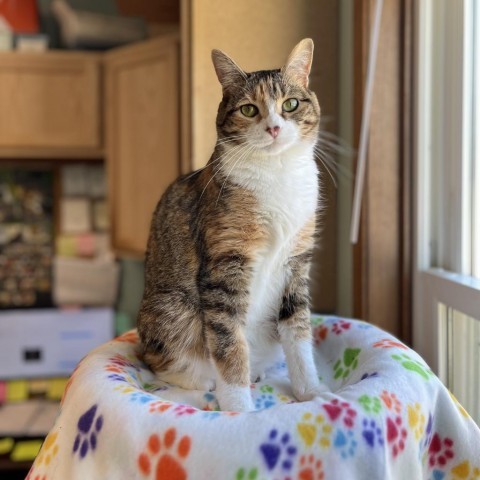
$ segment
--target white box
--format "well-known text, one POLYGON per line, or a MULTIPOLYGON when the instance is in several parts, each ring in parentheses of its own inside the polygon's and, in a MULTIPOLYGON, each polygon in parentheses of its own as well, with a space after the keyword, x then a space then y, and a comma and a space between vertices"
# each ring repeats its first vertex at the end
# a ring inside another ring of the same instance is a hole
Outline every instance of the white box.
POLYGON ((101 309, 86 309, 66 311, 56 309, 12 310, 0 312, 0 379, 45 377, 54 376, 68 376, 83 357, 92 349, 110 340, 114 334, 114 313, 112 309, 105 308, 101 309))

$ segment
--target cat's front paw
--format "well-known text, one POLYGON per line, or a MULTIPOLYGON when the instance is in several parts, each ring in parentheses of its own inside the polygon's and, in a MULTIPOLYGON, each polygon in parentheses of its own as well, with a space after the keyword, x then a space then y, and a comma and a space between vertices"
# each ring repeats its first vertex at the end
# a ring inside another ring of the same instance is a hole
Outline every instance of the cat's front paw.
POLYGON ((325 393, 331 391, 326 384, 318 382, 318 383, 311 385, 293 385, 293 392, 295 397, 300 401, 308 401, 320 396, 321 396, 325 393))
POLYGON ((221 410, 224 411, 245 412, 255 410, 249 387, 244 387, 233 385, 224 384, 222 385, 217 385, 216 396, 221 410))

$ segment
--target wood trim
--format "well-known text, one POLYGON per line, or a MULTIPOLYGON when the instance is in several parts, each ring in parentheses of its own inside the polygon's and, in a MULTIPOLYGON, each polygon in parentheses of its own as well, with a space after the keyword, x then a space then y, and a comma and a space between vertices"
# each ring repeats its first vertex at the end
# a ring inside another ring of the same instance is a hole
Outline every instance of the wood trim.
POLYGON ((192 15, 192 9, 191 0, 181 0, 180 20, 181 42, 180 66, 181 70, 180 75, 181 82, 180 97, 181 120, 180 131, 180 159, 181 173, 187 173, 192 170, 193 165, 192 162, 192 67, 191 63, 192 15))
MULTIPOLYGON (((412 252, 411 248, 412 222, 411 184, 412 138, 411 126, 412 106, 411 62, 412 58, 412 0, 390 0, 384 2, 373 99, 365 184, 359 242, 354 251, 354 315, 377 325, 409 342, 411 333, 411 306, 412 252)), ((365 74, 368 57, 370 30, 373 20, 375 0, 361 0, 355 3, 355 128, 355 138, 359 138, 365 74)))

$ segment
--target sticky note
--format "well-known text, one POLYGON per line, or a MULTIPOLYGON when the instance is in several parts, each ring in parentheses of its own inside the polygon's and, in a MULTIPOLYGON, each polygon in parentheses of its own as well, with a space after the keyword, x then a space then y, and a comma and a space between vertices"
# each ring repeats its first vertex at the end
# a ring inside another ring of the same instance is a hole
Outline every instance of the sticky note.
POLYGON ((7 382, 7 393, 6 398, 7 402, 16 402, 26 400, 28 397, 28 382, 25 380, 15 380, 7 382))
POLYGON ((85 233, 77 236, 76 241, 77 239, 77 251, 80 256, 92 257, 95 252, 95 238, 93 234, 89 233, 85 233))
POLYGON ((15 443, 13 439, 9 437, 5 438, 0 438, 0 455, 2 455, 10 453, 13 448, 15 443))
POLYGON ((35 459, 37 455, 40 450, 42 444, 42 440, 30 440, 26 441, 20 441, 16 443, 10 457, 11 460, 17 462, 30 461, 35 459))
POLYGON ((76 240, 74 236, 65 235, 61 235, 57 237, 56 248, 57 246, 57 254, 61 256, 65 256, 70 257, 75 256, 77 252, 76 247, 76 240))
POLYGON ((48 381, 44 379, 35 379, 29 381, 29 391, 31 396, 39 396, 44 395, 48 388, 48 381))
POLYGON ((60 400, 62 397, 67 384, 68 380, 67 378, 53 378, 48 381, 47 398, 51 400, 60 400))

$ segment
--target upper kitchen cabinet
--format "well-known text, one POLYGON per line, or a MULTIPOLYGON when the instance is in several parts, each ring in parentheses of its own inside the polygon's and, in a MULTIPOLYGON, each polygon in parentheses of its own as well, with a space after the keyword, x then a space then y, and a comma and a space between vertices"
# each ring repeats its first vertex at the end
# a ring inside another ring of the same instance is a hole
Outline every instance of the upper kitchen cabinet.
POLYGON ((101 68, 102 56, 96 53, 62 52, 49 51, 42 54, 9 52, 2 52, 0 66, 0 157, 57 158, 86 158, 102 156, 102 144, 100 96, 101 68))
POLYGON ((148 41, 113 50, 105 55, 105 82, 106 148, 112 228, 112 241, 115 251, 142 256, 146 246, 152 214, 161 195, 166 188, 180 173, 180 155, 179 126, 180 120, 179 81, 179 37, 177 33, 171 33, 148 41))

